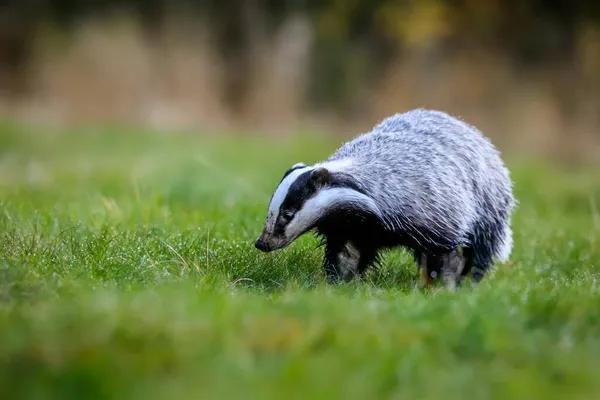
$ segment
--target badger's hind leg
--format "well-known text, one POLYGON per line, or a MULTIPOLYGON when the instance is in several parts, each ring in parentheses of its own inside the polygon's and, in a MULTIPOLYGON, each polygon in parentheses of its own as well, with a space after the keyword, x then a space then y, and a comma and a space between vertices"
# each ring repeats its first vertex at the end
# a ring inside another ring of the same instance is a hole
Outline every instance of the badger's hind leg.
POLYGON ((419 269, 422 281, 425 286, 432 285, 439 275, 441 271, 438 264, 435 259, 435 256, 426 254, 425 252, 415 251, 414 253, 414 257, 419 269))
POLYGON ((461 274, 463 278, 470 273, 474 283, 480 282, 486 275, 494 263, 494 255, 502 261, 505 261, 509 256, 512 245, 512 238, 510 228, 506 226, 502 228, 487 228, 492 234, 487 236, 481 233, 474 235, 471 246, 464 249, 464 253, 466 264, 461 274))
POLYGON ((470 245, 463 252, 466 262, 465 268, 462 270, 461 279, 470 273, 474 283, 480 282, 487 274, 494 263, 494 258, 501 262, 506 262, 512 252, 513 242, 512 231, 509 222, 508 205, 510 200, 505 200, 505 208, 498 210, 495 217, 490 219, 479 221, 477 228, 470 237, 470 245))
POLYGON ((464 270, 465 264, 465 259, 458 249, 453 250, 453 251, 442 256, 443 257, 442 272, 442 280, 445 286, 452 289, 456 288, 460 283, 462 271, 464 270))
POLYGON ((457 248, 450 252, 442 254, 429 254, 419 251, 415 251, 414 256, 419 267, 422 279, 425 285, 432 285, 436 280, 440 279, 446 287, 455 288, 459 282, 460 278, 465 262, 463 257, 457 248))
POLYGON ((465 249, 465 260, 466 264, 461 274, 461 280, 470 273, 473 282, 477 283, 481 281, 487 273, 493 263, 492 255, 488 248, 482 246, 480 247, 471 247, 465 249))

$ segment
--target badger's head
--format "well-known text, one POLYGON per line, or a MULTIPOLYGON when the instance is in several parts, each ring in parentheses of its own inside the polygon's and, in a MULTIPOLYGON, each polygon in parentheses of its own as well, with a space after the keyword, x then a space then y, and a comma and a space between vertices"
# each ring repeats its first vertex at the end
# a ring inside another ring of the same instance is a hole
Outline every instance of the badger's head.
POLYGON ((374 210, 376 207, 371 199, 355 190, 341 184, 335 170, 326 164, 314 166, 310 166, 300 163, 295 165, 285 173, 270 201, 266 223, 260 237, 256 240, 255 247, 264 252, 268 252, 284 248, 300 236, 316 227, 320 220, 334 210, 343 207, 349 209, 349 205, 355 205, 359 208, 374 210))

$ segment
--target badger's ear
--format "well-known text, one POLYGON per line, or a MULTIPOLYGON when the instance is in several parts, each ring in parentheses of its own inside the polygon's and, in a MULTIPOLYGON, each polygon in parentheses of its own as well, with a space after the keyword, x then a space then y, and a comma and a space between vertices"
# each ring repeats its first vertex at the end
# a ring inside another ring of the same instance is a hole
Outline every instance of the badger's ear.
POLYGON ((330 172, 327 168, 319 167, 311 172, 311 180, 312 184, 316 187, 322 187, 327 185, 331 183, 332 177, 330 172))

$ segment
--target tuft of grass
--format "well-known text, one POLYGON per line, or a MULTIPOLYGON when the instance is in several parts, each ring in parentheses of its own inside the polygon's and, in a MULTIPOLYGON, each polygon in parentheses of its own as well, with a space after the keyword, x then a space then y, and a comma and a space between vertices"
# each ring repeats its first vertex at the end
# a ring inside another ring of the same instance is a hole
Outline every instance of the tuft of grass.
POLYGON ((439 288, 420 290, 416 268, 408 254, 400 250, 388 253, 381 268, 370 272, 363 280, 335 286, 326 285, 321 268, 322 254, 315 239, 307 235, 282 252, 263 255, 252 247, 262 227, 269 198, 282 173, 297 161, 312 162, 323 158, 339 144, 317 136, 283 139, 166 135, 109 128, 75 132, 50 132, 3 123, 0 127, 0 394, 4 398, 283 398, 487 398, 597 398, 600 394, 600 228, 597 215, 600 204, 600 173, 595 169, 567 171, 545 163, 509 163, 520 205, 514 217, 515 247, 511 261, 498 267, 477 287, 467 286, 454 293, 439 288))

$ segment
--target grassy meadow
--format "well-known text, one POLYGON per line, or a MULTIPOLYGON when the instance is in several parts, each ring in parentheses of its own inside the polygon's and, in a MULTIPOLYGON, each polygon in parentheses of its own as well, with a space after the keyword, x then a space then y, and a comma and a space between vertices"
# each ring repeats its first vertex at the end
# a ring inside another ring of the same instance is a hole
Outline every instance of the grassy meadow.
POLYGON ((362 281, 328 287, 321 270, 322 252, 314 238, 306 235, 284 251, 264 255, 252 246, 262 227, 270 195, 285 170, 295 162, 316 162, 338 147, 339 139, 204 136, 152 133, 110 127, 59 132, 0 123, 0 397, 4 399, 204 398, 451 399, 593 399, 600 395, 600 168, 560 168, 540 161, 508 159, 520 205, 514 217, 515 246, 511 261, 498 267, 477 287, 466 286, 454 294, 441 288, 422 290, 412 258, 400 250, 388 254, 381 269, 368 274, 362 281))

